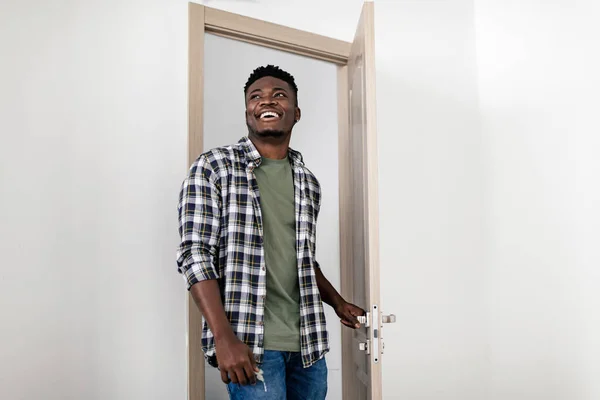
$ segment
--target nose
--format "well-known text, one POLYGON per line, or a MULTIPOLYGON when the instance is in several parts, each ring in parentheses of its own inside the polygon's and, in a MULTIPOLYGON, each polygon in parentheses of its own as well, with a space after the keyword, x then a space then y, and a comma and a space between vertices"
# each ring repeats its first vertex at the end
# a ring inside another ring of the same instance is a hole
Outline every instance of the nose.
POLYGON ((275 98, 271 96, 264 96, 261 100, 260 105, 269 105, 276 104, 277 102, 275 98))

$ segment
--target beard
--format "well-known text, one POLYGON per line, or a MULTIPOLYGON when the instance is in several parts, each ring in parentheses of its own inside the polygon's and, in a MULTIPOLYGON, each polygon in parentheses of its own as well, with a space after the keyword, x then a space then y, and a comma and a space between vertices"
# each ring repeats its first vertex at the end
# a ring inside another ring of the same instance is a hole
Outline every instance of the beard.
POLYGON ((247 123, 248 130, 251 135, 254 135, 258 137, 265 138, 280 138, 285 136, 285 132, 281 130, 268 129, 266 130, 259 131, 255 129, 254 129, 248 124, 247 123))

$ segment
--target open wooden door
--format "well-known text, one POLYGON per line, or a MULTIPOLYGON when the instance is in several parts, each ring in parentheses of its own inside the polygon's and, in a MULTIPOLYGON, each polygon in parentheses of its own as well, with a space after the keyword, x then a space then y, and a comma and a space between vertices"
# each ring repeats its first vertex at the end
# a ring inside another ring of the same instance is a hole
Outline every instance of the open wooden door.
MULTIPOLYGON (((382 399, 381 357, 383 346, 381 331, 383 320, 380 310, 378 192, 375 75, 374 50, 374 6, 372 2, 365 2, 345 71, 339 82, 340 90, 346 90, 348 97, 348 128, 340 131, 340 171, 347 171, 340 183, 341 242, 343 271, 342 282, 342 295, 348 300, 364 308, 367 312, 360 329, 354 330, 346 329, 343 333, 343 399, 348 400, 382 399)), ((392 318, 386 316, 386 322, 392 318)))
MULTIPOLYGON (((344 400, 382 399, 381 358, 383 348, 381 325, 392 318, 381 315, 379 290, 378 189, 376 124, 375 115, 374 12, 373 2, 365 2, 354 41, 350 43, 210 8, 190 2, 189 53, 189 160, 190 164, 203 150, 204 48, 204 32, 334 63, 338 66, 339 147, 340 231, 341 291, 345 299, 366 309, 368 314, 359 330, 342 329, 342 386, 344 400)), ((189 400, 202 400, 206 398, 204 362, 201 345, 202 318, 190 296, 188 310, 189 400)))

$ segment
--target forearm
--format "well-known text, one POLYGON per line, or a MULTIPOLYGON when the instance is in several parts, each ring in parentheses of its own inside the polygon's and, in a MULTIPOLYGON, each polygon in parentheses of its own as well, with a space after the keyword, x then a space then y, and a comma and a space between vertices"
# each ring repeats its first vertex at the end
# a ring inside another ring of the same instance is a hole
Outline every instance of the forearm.
POLYGON ((324 302, 334 308, 334 309, 345 301, 333 286, 327 279, 324 275, 320 268, 315 268, 316 275, 318 288, 322 299, 324 302))
POLYGON ((195 284, 190 288, 191 294, 200 311, 206 320, 216 340, 233 335, 235 335, 228 320, 222 304, 219 286, 217 280, 212 279, 202 281, 195 284))

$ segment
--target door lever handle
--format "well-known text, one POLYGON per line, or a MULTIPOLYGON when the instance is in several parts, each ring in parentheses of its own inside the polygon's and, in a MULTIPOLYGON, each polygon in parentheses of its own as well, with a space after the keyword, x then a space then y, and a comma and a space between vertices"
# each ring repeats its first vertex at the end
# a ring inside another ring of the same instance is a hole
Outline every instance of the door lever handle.
POLYGON ((393 314, 389 314, 391 315, 383 315, 382 318, 382 323, 395 323, 396 321, 396 316, 393 314))
POLYGON ((370 321, 369 314, 368 312, 364 314, 366 315, 361 316, 357 316, 357 321, 358 319, 359 323, 365 327, 369 327, 370 325, 370 321))

